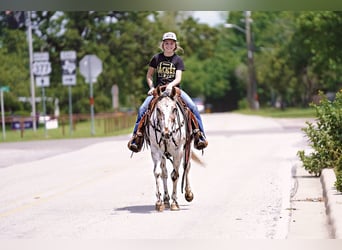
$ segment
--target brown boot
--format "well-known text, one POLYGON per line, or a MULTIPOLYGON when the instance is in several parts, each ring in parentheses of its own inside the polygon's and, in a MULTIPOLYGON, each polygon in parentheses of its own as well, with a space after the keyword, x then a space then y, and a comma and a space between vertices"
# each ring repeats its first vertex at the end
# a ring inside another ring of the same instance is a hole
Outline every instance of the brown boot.
POLYGON ((203 135, 201 131, 198 129, 196 129, 193 131, 194 135, 194 146, 196 149, 201 150, 207 147, 208 143, 206 139, 203 135))
POLYGON ((128 144, 128 148, 132 151, 136 153, 141 151, 143 145, 144 137, 143 139, 143 134, 141 132, 137 132, 137 133, 133 135, 131 139, 129 140, 128 144))

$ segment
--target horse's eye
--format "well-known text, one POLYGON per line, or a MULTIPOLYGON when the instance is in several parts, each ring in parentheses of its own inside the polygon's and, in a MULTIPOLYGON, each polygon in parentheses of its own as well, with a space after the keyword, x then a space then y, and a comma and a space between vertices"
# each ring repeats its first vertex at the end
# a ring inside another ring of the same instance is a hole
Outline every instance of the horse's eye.
POLYGON ((162 112, 158 107, 157 110, 157 117, 158 115, 159 119, 162 119, 163 115, 164 116, 162 112))

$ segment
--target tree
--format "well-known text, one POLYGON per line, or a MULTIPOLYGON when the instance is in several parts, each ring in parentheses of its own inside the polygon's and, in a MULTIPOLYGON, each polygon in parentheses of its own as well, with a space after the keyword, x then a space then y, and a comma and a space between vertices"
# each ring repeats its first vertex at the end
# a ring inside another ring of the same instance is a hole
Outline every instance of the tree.
POLYGON ((310 11, 301 13, 296 22, 296 30, 291 45, 291 52, 295 52, 291 59, 298 75, 306 75, 309 86, 311 82, 316 81, 315 85, 309 87, 309 91, 312 92, 316 89, 328 89, 333 91, 337 91, 342 81, 341 77, 342 45, 339 41, 342 34, 341 28, 342 22, 342 11, 324 11, 314 12, 310 11))
MULTIPOLYGON (((120 107, 138 108, 144 98, 148 89, 145 78, 149 60, 154 54, 160 52, 159 48, 162 34, 167 31, 176 31, 181 46, 185 52, 180 54, 184 59, 186 70, 183 75, 182 87, 192 97, 200 96, 218 107, 220 111, 236 109, 237 103, 245 98, 247 78, 247 54, 245 36, 239 30, 223 28, 223 26, 213 27, 200 23, 191 16, 191 12, 175 11, 79 11, 75 12, 49 11, 32 11, 33 35, 33 52, 49 52, 52 69, 50 76, 50 87, 46 89, 46 96, 58 98, 62 114, 68 112, 68 97, 67 88, 62 85, 60 59, 60 51, 73 50, 77 52, 77 63, 87 54, 96 54, 103 62, 103 71, 94 85, 95 111, 100 112, 111 111, 111 87, 116 83, 120 90, 120 107)), ((315 89, 336 90, 341 82, 341 45, 339 41, 341 34, 341 12, 324 11, 316 12, 293 12, 285 11, 275 12, 253 11, 252 15, 253 21, 251 25, 254 47, 254 62, 257 81, 259 100, 262 105, 272 104, 275 97, 280 97, 289 105, 306 105, 315 89)), ((6 12, 0 12, 0 59, 4 62, 0 66, 0 84, 10 85, 11 92, 5 94, 9 108, 15 111, 25 109, 29 113, 30 105, 17 101, 20 96, 30 96, 30 81, 28 47, 24 26, 11 30, 6 12)), ((77 84, 72 89, 74 101, 73 108, 74 113, 89 113, 89 87, 81 75, 77 73, 77 84)), ((230 12, 227 21, 243 27, 241 12, 230 12)))

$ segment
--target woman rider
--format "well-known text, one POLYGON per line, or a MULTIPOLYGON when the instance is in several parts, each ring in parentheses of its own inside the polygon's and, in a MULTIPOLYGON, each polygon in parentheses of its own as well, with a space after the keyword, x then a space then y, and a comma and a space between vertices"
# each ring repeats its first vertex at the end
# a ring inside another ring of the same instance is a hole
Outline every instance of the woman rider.
MULTIPOLYGON (((176 34, 172 32, 168 32, 163 35, 160 47, 163 52, 154 55, 149 63, 149 67, 146 76, 147 82, 150 89, 145 100, 139 109, 137 118, 132 137, 128 143, 128 147, 132 152, 140 152, 143 142, 143 131, 138 131, 139 124, 149 105, 153 97, 152 95, 155 87, 159 86, 166 85, 166 89, 170 94, 173 86, 179 87, 181 81, 182 73, 185 69, 182 58, 175 53, 180 47, 178 46, 176 34), (153 77, 156 73, 156 84, 153 83, 153 77)), ((192 111, 196 118, 199 126, 199 132, 198 129, 194 131, 195 139, 195 148, 202 151, 208 144, 205 135, 201 118, 197 107, 189 96, 181 89, 181 97, 189 108, 192 111)))

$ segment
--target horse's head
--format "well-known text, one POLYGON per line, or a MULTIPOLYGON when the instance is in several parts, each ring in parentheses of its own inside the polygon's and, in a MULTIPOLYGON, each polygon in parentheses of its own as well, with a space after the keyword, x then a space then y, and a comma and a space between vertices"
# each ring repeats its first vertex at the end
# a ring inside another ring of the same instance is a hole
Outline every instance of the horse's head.
POLYGON ((178 115, 178 110, 176 100, 175 101, 174 97, 176 94, 176 89, 174 88, 173 87, 171 93, 166 93, 165 91, 163 92, 159 90, 159 99, 157 103, 156 104, 155 111, 162 135, 165 139, 169 139, 172 135, 172 131, 175 129, 177 120, 176 119, 178 115))
POLYGON ((158 86, 155 90, 155 91, 154 95, 160 97, 168 96, 173 99, 176 95, 180 95, 179 88, 177 87, 173 87, 170 93, 169 91, 168 91, 166 87, 166 85, 162 86, 158 86))

